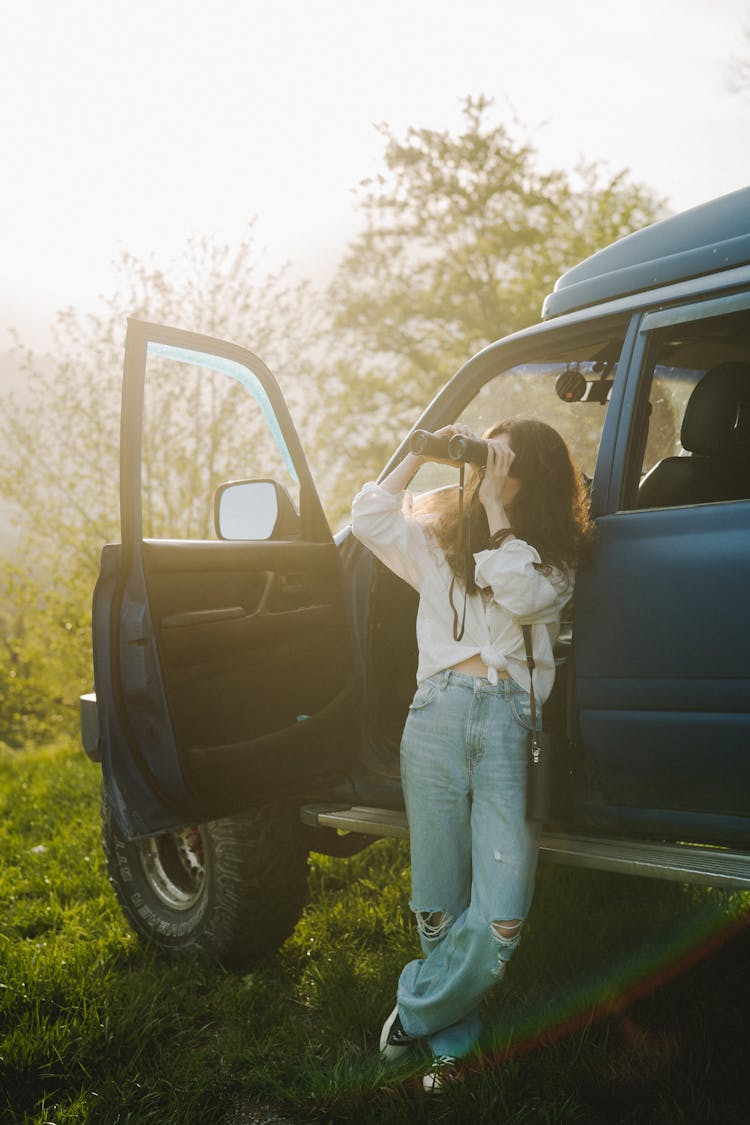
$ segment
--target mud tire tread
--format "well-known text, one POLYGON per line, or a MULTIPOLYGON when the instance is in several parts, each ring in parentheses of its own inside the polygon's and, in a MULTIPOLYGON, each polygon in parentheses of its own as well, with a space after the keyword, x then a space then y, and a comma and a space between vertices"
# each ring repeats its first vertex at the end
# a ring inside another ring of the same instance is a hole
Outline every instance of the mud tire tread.
POLYGON ((126 918, 139 935, 169 953, 194 952, 234 969, 246 969, 279 947, 293 930, 307 900, 307 852, 296 810, 288 805, 277 804, 258 807, 238 815, 203 824, 206 872, 203 890, 197 902, 186 911, 173 910, 154 893, 140 863, 137 845, 122 838, 106 801, 102 799, 102 835, 109 879, 126 918))

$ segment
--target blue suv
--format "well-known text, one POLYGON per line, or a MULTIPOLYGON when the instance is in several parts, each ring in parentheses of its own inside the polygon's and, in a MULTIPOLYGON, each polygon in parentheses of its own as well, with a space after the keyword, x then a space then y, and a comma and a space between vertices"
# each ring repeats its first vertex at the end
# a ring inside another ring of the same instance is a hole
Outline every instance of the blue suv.
MULTIPOLYGON (((104 772, 103 832, 110 876, 125 912, 139 932, 169 950, 197 949, 230 965, 244 965, 281 943, 305 903, 308 853, 351 854, 379 836, 407 836, 398 765, 399 736, 414 685, 416 593, 380 565, 346 528, 333 537, 282 394, 263 361, 239 345, 133 320, 128 325, 122 406, 121 542, 104 546, 93 606, 95 693, 82 697, 83 746, 104 772)), ((481 350, 447 383, 413 426, 431 430, 460 419, 479 432, 500 415, 542 416, 562 433, 590 480, 591 509, 599 534, 592 559, 579 576, 574 604, 555 653, 559 671, 543 724, 559 736, 557 802, 541 843, 543 860, 734 887, 750 884, 750 191, 744 189, 638 232, 606 248, 562 276, 544 304, 542 322, 481 350)), ((425 465, 412 483, 416 492, 454 482, 450 467, 425 465)), ((409 448, 407 432, 383 473, 409 448)))

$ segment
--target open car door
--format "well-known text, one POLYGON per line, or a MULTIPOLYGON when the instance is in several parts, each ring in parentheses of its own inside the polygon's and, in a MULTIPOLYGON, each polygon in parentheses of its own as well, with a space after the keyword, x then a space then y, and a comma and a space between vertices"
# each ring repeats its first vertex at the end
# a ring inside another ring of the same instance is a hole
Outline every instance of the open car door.
POLYGON ((204 336, 131 320, 127 331, 121 425, 121 543, 104 548, 93 613, 95 675, 106 795, 121 834, 130 839, 229 814, 251 805, 304 793, 319 776, 333 774, 355 751, 357 738, 352 679, 353 664, 338 555, 298 438, 277 383, 260 359, 243 348, 204 336))

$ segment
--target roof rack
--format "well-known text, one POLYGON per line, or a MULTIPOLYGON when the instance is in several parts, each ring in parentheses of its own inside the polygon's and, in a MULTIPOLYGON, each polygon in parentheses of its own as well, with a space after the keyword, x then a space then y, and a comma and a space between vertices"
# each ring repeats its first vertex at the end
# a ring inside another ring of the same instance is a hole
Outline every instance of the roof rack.
POLYGON ((599 251, 563 274, 543 303, 542 317, 547 319, 601 302, 750 263, 750 186, 668 218, 627 236, 599 251))

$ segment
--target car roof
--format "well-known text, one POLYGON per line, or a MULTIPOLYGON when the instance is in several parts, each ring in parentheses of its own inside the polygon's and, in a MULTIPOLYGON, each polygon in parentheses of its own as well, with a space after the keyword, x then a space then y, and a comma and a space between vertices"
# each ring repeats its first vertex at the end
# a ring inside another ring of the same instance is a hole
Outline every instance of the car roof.
POLYGON ((563 274, 545 300, 542 312, 544 320, 578 309, 653 288, 750 263, 750 186, 668 218, 627 236, 599 251, 563 274))

